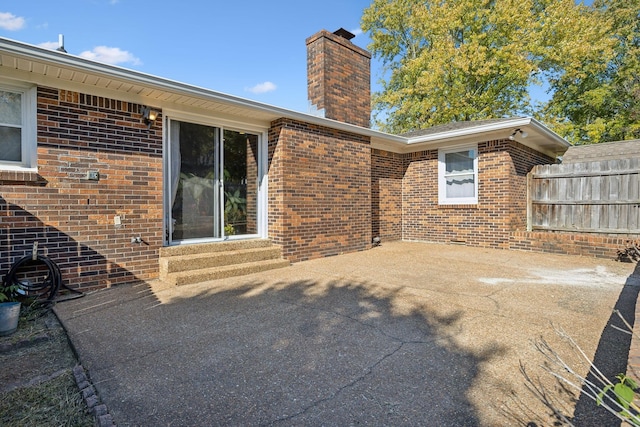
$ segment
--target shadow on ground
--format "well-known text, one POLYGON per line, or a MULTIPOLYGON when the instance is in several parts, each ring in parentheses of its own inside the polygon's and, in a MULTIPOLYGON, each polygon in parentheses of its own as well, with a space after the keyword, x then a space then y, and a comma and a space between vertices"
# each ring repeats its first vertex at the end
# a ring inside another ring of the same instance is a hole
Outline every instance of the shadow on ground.
POLYGON ((481 425, 477 413, 465 394, 476 379, 479 364, 500 352, 499 347, 486 354, 474 355, 459 350, 437 329, 456 322, 456 314, 441 318, 430 316, 428 305, 405 304, 390 291, 383 291, 366 283, 297 281, 272 283, 255 282, 224 288, 196 291, 187 296, 158 295, 159 300, 140 297, 140 288, 127 290, 131 299, 123 294, 124 288, 96 293, 82 301, 67 303, 61 315, 102 399, 107 403, 116 423, 124 425, 321 425, 481 425))
MULTIPOLYGON (((602 374, 613 382, 617 374, 626 373, 629 353, 633 336, 625 332, 628 328, 621 319, 621 315, 633 329, 635 321, 637 299, 640 291, 640 264, 638 264, 633 273, 627 280, 622 290, 614 308, 620 315, 614 312, 609 319, 600 338, 592 364, 599 369, 602 374)), ((615 416, 608 412, 602 407, 598 407, 591 398, 586 395, 583 390, 576 404, 572 422, 578 427, 600 425, 616 425, 620 422, 615 416)), ((586 379, 591 382, 598 383, 594 373, 590 372, 586 379)))
MULTIPOLYGON (((522 365, 521 370, 528 388, 532 391, 536 398, 547 406, 550 416, 556 419, 555 425, 572 425, 578 427, 605 426, 615 426, 621 424, 620 420, 603 406, 597 405, 593 397, 603 386, 594 370, 584 363, 573 365, 568 363, 568 367, 579 374, 583 369, 580 365, 587 366, 586 381, 598 387, 597 391, 582 383, 582 390, 577 390, 565 381, 558 379, 553 387, 545 387, 539 379, 529 376, 526 365, 522 365), (568 401, 571 406, 565 406, 568 401)), ((640 292, 640 263, 627 279, 614 306, 613 311, 602 331, 593 359, 589 361, 598 371, 612 382, 616 382, 616 375, 626 373, 631 345, 632 337, 625 322, 632 328, 635 322, 637 298, 640 292)), ((566 340, 567 347, 546 346, 546 342, 538 341, 537 345, 541 352, 554 358, 558 357, 566 361, 579 347, 566 340)), ((546 425, 540 422, 541 417, 533 416, 529 422, 523 422, 522 414, 527 412, 525 405, 520 401, 518 411, 510 411, 508 417, 530 427, 546 425)), ((581 382, 571 373, 552 363, 547 363, 548 370, 580 387, 581 382)), ((559 332, 560 336, 564 334, 563 330, 559 332)))

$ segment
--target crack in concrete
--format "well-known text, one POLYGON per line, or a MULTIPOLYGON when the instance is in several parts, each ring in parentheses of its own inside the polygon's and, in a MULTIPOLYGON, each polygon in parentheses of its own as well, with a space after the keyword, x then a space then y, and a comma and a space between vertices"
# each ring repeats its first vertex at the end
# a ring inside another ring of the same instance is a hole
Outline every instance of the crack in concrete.
POLYGON ((308 405, 299 411, 291 415, 273 420, 273 423, 276 423, 288 421, 305 414, 321 404, 333 400, 345 390, 350 388, 363 381, 374 372, 375 368, 383 362, 394 355, 406 345, 413 343, 412 341, 404 342, 400 341, 395 349, 388 353, 383 355, 382 357, 366 369, 365 373, 356 378, 352 381, 338 388, 328 396, 317 400, 308 405))
MULTIPOLYGON (((366 368, 365 372, 348 383, 336 389, 326 397, 316 400, 299 411, 290 415, 273 420, 272 423, 286 422, 309 412, 309 411, 323 403, 328 402, 334 399, 344 391, 363 381, 374 372, 377 367, 386 360, 394 355, 406 345, 413 344, 429 344, 439 338, 434 336, 433 340, 405 340, 390 334, 376 326, 349 315, 322 308, 314 307, 310 305, 297 303, 285 300, 281 302, 300 307, 330 314, 350 320, 366 327, 371 328, 392 341, 397 343, 397 346, 391 351, 384 354, 372 364, 366 368)), ((423 336, 427 334, 423 331, 419 331, 423 336)))

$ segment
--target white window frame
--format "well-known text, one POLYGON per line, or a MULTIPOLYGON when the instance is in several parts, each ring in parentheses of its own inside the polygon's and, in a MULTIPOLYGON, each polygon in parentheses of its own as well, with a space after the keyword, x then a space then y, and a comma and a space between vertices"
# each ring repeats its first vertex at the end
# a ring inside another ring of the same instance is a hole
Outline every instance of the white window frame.
POLYGON ((8 83, 4 81, 0 81, 0 90, 11 92, 20 93, 22 101, 21 147, 22 151, 21 156, 21 162, 15 162, 0 160, 0 170, 16 170, 37 171, 37 87, 32 85, 19 84, 14 82, 8 83))
POLYGON ((478 203, 478 183, 479 179, 478 166, 478 151, 477 144, 469 144, 471 145, 456 146, 438 150, 438 198, 439 204, 446 205, 473 205, 478 203), (446 170, 446 154, 460 152, 464 151, 473 151, 474 156, 473 161, 474 189, 474 197, 447 197, 446 188, 446 178, 452 175, 447 175, 446 170))
MULTIPOLYGON (((164 187, 163 197, 164 213, 163 218, 165 230, 169 229, 170 214, 171 210, 170 201, 167 192, 170 188, 169 178, 166 172, 169 168, 170 162, 170 148, 169 121, 174 120, 221 128, 221 132, 226 129, 248 132, 259 136, 258 147, 259 154, 258 169, 258 193, 257 197, 258 209, 257 223, 258 231, 257 235, 225 236, 229 239, 268 238, 268 128, 255 124, 225 119, 214 116, 207 116, 163 107, 162 111, 163 121, 163 143, 164 187)), ((199 243, 199 242, 186 240, 184 244, 199 243)), ((172 245, 183 244, 178 241, 172 241, 172 245)), ((165 236, 163 244, 167 245, 169 241, 165 236)), ((206 239, 203 241, 218 241, 221 239, 206 239)))

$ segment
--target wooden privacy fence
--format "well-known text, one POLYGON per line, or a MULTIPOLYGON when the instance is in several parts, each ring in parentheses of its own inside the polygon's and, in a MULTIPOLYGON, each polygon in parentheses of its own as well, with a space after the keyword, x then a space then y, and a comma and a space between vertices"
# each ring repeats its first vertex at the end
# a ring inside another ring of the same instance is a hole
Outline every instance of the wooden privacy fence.
POLYGON ((640 158, 626 159, 535 166, 528 176, 528 199, 527 220, 528 230, 544 230, 620 234, 640 234, 640 158))

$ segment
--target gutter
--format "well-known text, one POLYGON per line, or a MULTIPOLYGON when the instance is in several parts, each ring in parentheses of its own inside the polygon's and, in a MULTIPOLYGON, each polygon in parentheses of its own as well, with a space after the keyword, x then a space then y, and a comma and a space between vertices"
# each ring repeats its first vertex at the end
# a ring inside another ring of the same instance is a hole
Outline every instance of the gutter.
POLYGON ((548 128, 534 118, 530 118, 531 122, 536 125, 537 130, 538 130, 547 137, 554 140, 558 142, 563 146, 567 148, 572 146, 572 144, 559 135, 548 128))
POLYGON ((531 126, 546 137, 560 144, 566 148, 572 145, 557 134, 546 127, 534 118, 528 117, 523 118, 516 118, 499 122, 470 127, 408 138, 406 143, 409 145, 439 141, 473 135, 511 129, 520 127, 531 126))

